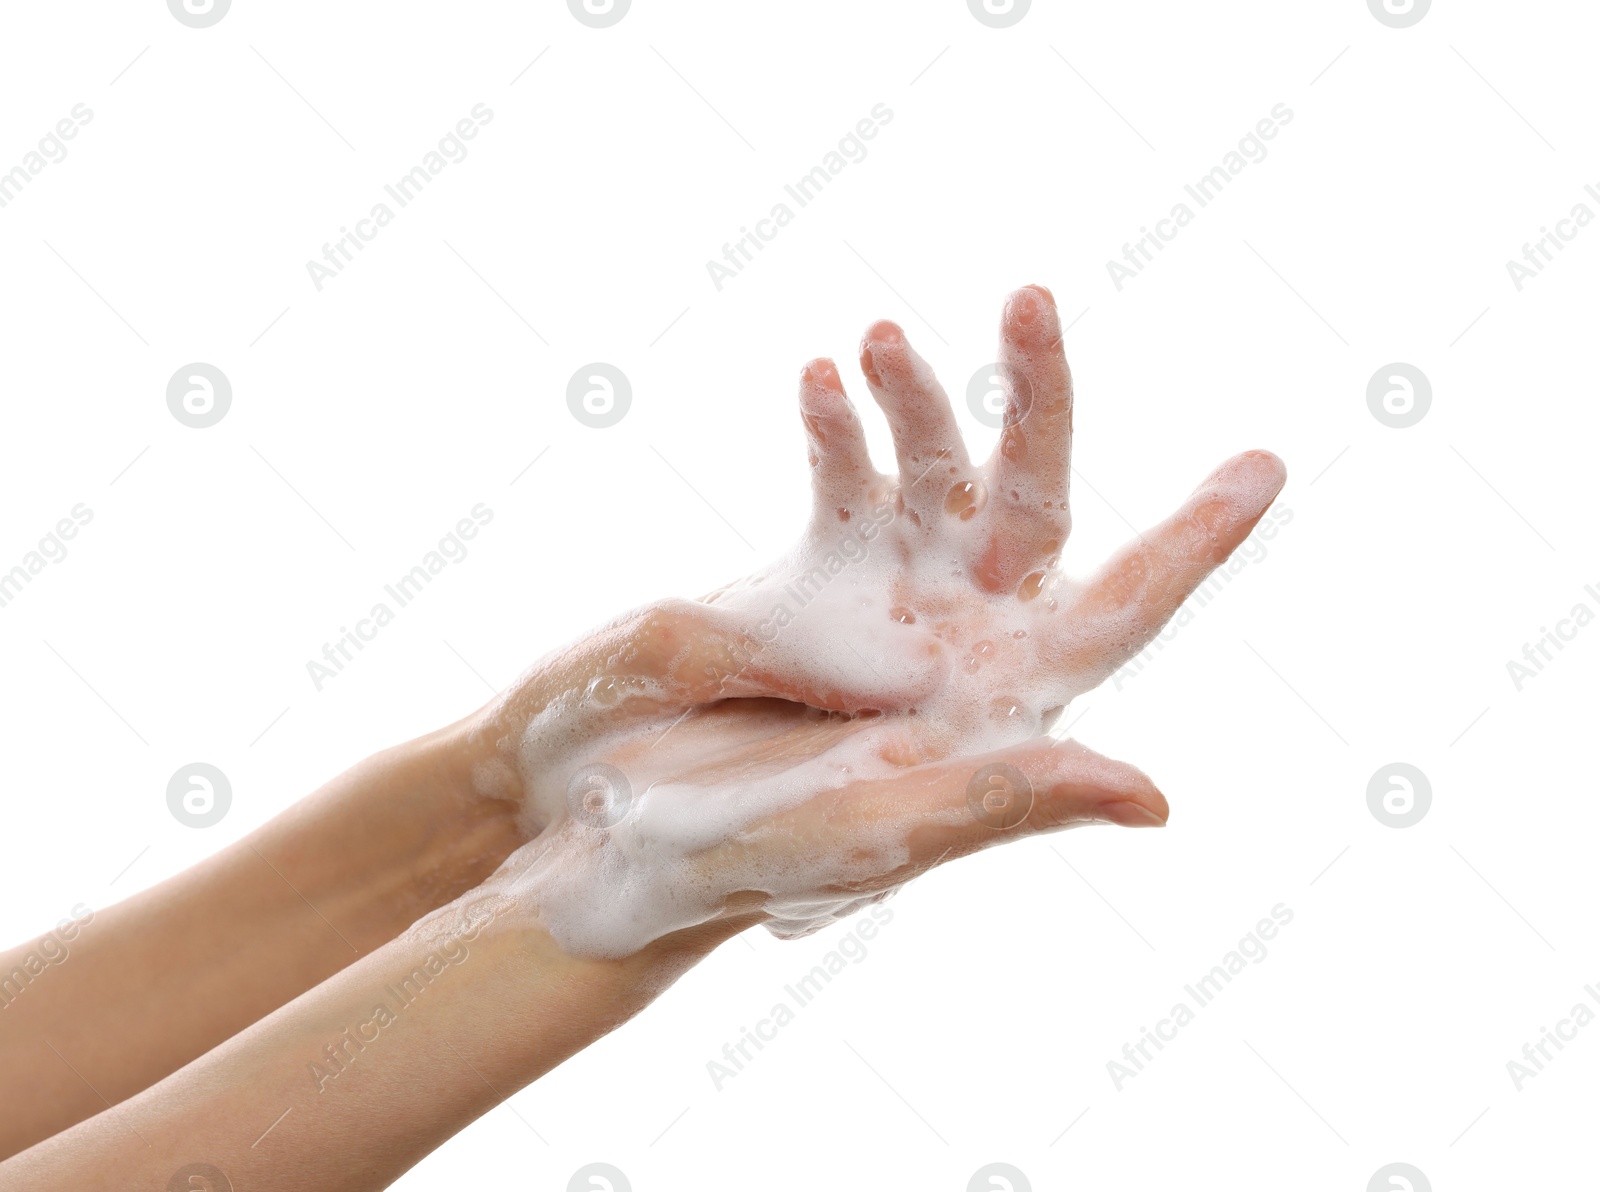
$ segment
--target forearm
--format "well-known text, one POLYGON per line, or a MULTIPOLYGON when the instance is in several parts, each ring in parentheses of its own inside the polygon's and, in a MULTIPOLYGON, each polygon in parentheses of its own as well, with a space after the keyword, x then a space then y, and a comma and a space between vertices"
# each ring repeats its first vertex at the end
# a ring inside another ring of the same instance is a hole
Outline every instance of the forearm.
POLYGON ((478 883, 520 842, 512 803, 476 796, 453 728, 374 755, 207 861, 115 906, 98 911, 70 944, 68 956, 33 975, 25 970, 31 942, 0 956, 0 979, 23 967, 0 999, 0 1070, 28 1073, 28 1080, 0 1083, 0 1157, 9 1155, 145 1088, 394 937, 423 915, 478 883))
POLYGON ((632 1016, 701 955, 709 944, 663 946, 624 961, 575 961, 504 903, 470 894, 151 1088, 0 1165, 0 1189, 75 1189, 106 1186, 161 1187, 186 1164, 210 1163, 239 1188, 268 1187, 349 1192, 384 1187, 443 1141, 511 1094, 632 1016))

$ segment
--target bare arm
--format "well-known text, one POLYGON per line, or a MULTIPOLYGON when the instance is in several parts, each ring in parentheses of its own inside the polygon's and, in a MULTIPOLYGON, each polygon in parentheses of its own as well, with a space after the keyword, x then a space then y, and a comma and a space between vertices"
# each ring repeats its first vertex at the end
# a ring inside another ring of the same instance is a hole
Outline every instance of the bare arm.
POLYGON ((0 1159, 139 1092, 391 939, 417 919, 483 880, 519 843, 511 803, 473 797, 452 728, 377 754, 332 781, 284 814, 192 869, 93 916, 40 967, 38 940, 0 954, 0 1071, 26 1074, 27 1079, 0 1081, 0 1159))
POLYGON ((161 1188, 187 1167, 208 1163, 234 1186, 344 1192, 382 1188, 481 1114, 630 1017, 719 941, 745 924, 727 923, 678 935, 624 961, 582 961, 568 956, 521 915, 503 915, 503 902, 468 895, 155 1085, 0 1166, 0 1189, 161 1188))
POLYGON ((758 922, 787 939, 853 913, 936 865, 1015 838, 1097 822, 1150 827, 1167 821, 1168 801, 1141 771, 1048 734, 1066 706, 1144 648, 1198 584, 1254 530, 1285 480, 1280 460, 1249 451, 1218 466, 1173 513, 1080 583, 1056 568, 1066 532, 1072 390, 1051 295, 1031 286, 1012 294, 1002 314, 1000 358, 1008 396, 1000 446, 985 466, 970 464, 944 392, 894 324, 875 324, 862 343, 862 370, 896 437, 898 480, 873 470, 860 423, 831 361, 813 361, 800 380, 816 498, 811 528, 789 557, 698 601, 665 601, 634 611, 545 659, 466 722, 369 762, 224 856, 127 907, 72 1009, 37 1008, 52 1031, 82 1024, 133 1088, 217 1042, 221 1044, 145 1091, 0 1165, 0 1187, 73 1188, 136 1175, 170 1182, 188 1163, 210 1163, 234 1182, 305 1188, 381 1188, 478 1115, 629 1017, 721 939, 758 922), (126 1031, 145 1017, 202 1019, 204 1028, 159 1026, 163 1062, 146 1062, 86 1018, 104 1010, 126 1031), (141 1001, 124 1012, 111 1005, 119 954, 132 962, 141 1001), (232 1008, 215 1005, 218 995, 265 979, 267 990, 232 1008), (414 915, 441 908, 361 959, 414 915), (219 905, 236 918, 233 934, 212 920, 219 905), (260 913, 260 939, 236 930, 260 913), (116 939, 154 932, 155 946, 116 939))

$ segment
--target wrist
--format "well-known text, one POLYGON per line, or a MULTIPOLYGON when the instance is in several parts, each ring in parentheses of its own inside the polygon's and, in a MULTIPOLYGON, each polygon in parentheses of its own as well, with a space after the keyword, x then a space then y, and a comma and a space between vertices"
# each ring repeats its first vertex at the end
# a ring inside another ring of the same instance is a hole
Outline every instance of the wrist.
POLYGON ((377 754, 390 769, 410 822, 404 826, 412 843, 408 877, 425 882, 430 874, 475 872, 477 876, 434 905, 439 905, 476 885, 529 837, 522 826, 523 791, 514 769, 500 762, 474 732, 475 716, 377 754))
MULTIPOLYGON (((445 1032, 502 1094, 527 1084, 635 1016, 707 953, 708 948, 657 945, 625 958, 592 958, 572 955, 542 926, 533 907, 494 891, 491 886, 473 890, 422 918, 371 961, 373 970, 389 979, 378 999, 395 1005, 427 1003, 429 1023, 445 1032)), ((374 996, 370 987, 351 1004, 365 1008, 374 996)))
POLYGON ((474 785, 472 757, 463 746, 460 725, 450 727, 375 753, 326 784, 314 795, 266 826, 254 843, 265 860, 272 864, 363 952, 379 946, 427 914, 481 883, 525 838, 518 824, 519 801, 482 794, 474 785))

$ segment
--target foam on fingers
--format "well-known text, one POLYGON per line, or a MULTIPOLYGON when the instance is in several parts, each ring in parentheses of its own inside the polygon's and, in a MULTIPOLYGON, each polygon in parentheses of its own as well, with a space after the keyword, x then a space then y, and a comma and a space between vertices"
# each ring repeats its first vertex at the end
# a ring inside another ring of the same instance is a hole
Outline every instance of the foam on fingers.
POLYGON ((546 696, 516 705, 527 713, 512 748, 533 840, 492 879, 499 893, 531 911, 569 952, 590 956, 626 956, 668 933, 758 909, 784 938, 812 932, 944 859, 1021 834, 1095 821, 1145 827, 1166 821, 1167 800, 1138 769, 1044 735, 1066 704, 1104 678, 1106 661, 1161 625, 1191 587, 1246 534, 1284 482, 1281 462, 1266 452, 1247 452, 1213 472, 1175 515, 1085 587, 1067 582, 1052 566, 1070 526, 1066 502, 1072 395, 1053 298, 1040 286, 1011 294, 1002 321, 1002 365, 1013 386, 999 449, 983 473, 970 468, 944 392, 894 323, 875 323, 862 342, 862 369, 893 430, 901 475, 896 483, 872 469, 861 426, 831 360, 815 359, 801 372, 799 402, 809 446, 817 508, 803 537, 786 556, 699 601, 655 604, 558 656, 542 673, 546 696))
POLYGON ((800 413, 807 436, 816 517, 825 521, 830 516, 845 521, 851 510, 861 508, 874 481, 880 479, 872 465, 861 424, 844 391, 838 371, 831 359, 819 358, 808 363, 802 371, 799 386, 800 413))
POLYGON ((919 505, 937 501, 947 486, 941 477, 965 473, 970 467, 963 441, 947 397, 929 365, 909 345, 902 329, 892 322, 881 321, 868 328, 860 347, 860 366, 874 397, 884 412, 892 431, 902 487, 919 505), (932 481, 925 489, 922 484, 925 477, 932 481))
POLYGON ((1062 346, 1062 331, 1052 294, 1041 286, 1027 286, 1010 294, 1001 319, 1000 366, 1009 391, 1000 438, 987 465, 991 490, 990 537, 973 570, 978 582, 996 592, 1013 586, 1036 569, 1050 566, 1070 530, 1069 485, 1072 423, 1072 384, 1062 346))

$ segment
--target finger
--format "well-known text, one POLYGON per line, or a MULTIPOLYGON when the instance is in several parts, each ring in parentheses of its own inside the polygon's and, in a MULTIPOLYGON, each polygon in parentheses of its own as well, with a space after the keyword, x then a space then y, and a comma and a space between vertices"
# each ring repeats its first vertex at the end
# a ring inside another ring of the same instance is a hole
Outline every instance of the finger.
POLYGON ((763 820, 712 850, 717 867, 744 866, 754 856, 763 877, 755 891, 769 909, 775 900, 783 907, 778 930, 799 935, 813 929, 819 914, 837 917, 840 905, 886 893, 944 862, 1013 838, 1093 823, 1159 827, 1167 822, 1168 802, 1147 776, 1128 764, 1103 757, 1075 742, 1038 739, 986 755, 947 759, 907 768, 887 778, 857 780, 819 795, 786 812, 763 820))
POLYGON ((534 718, 553 706, 580 706, 599 724, 636 715, 648 705, 679 708, 716 689, 716 667, 726 668, 734 647, 728 637, 713 626, 709 605, 674 598, 626 612, 577 641, 548 654, 487 705, 477 735, 503 750, 534 718))
MULTIPOLYGON (((623 717, 656 708, 683 708, 733 698, 777 698, 823 710, 853 714, 900 711, 928 699, 947 679, 951 663, 948 649, 935 637, 917 627, 886 623, 883 637, 860 639, 858 649, 819 653, 805 644, 816 640, 815 630, 793 628, 802 618, 825 618, 831 611, 779 600, 780 614, 767 596, 756 613, 749 612, 733 594, 719 596, 719 604, 669 598, 646 607, 587 639, 571 656, 560 658, 551 671, 564 676, 597 717, 614 710, 623 717)), ((799 579, 781 588, 797 587, 799 579)))
POLYGON ((1247 538, 1285 483, 1286 470, 1282 461, 1268 451, 1250 451, 1234 457, 1217 468, 1193 493, 1176 513, 1115 555, 1082 590, 1077 599, 1055 614, 1071 640, 1057 643, 1072 668, 1098 683, 1145 647, 1202 582, 1247 538))
POLYGON ((1016 837, 1097 823, 1137 827, 1165 825, 1170 810, 1166 799, 1147 776, 1128 763, 1109 759, 1073 741, 1036 740, 984 755, 946 760, 911 768, 891 778, 853 783, 830 797, 830 805, 813 817, 819 833, 856 832, 862 841, 902 841, 906 846, 901 864, 873 887, 902 882, 943 862, 1016 837))
POLYGON ((1068 502, 1072 419, 1072 385, 1062 346, 1062 333, 1053 297, 1045 287, 1033 285, 1018 290, 1009 296, 1001 318, 1000 366, 1008 391, 1001 437, 989 461, 989 536, 974 569, 978 582, 990 592, 1012 589, 1030 572, 1053 561, 1071 528, 1068 502))
POLYGON ((938 509, 955 483, 971 482, 970 466, 963 441, 947 397, 928 364, 910 346, 900 326, 882 320, 868 329, 861 343, 860 364, 872 394, 884 412, 892 432, 905 502, 923 515, 938 509))
MULTIPOLYGON (((702 659, 701 666, 718 680, 713 689, 696 689, 698 702, 734 697, 775 697, 826 711, 860 715, 907 711, 932 698, 947 683, 953 664, 951 650, 924 627, 885 622, 883 635, 864 635, 842 650, 817 651, 818 632, 829 632, 828 619, 838 620, 838 608, 794 605, 752 616, 726 611, 721 615, 732 619, 731 631, 725 631, 714 650, 702 659), (809 627, 797 623, 808 620, 817 622, 809 627)), ((798 579, 783 587, 795 590, 802 581, 798 579)))
POLYGON ((640 699, 671 708, 718 698, 720 680, 738 670, 743 653, 738 617, 710 604, 670 597, 628 612, 539 664, 544 676, 540 691, 545 705, 565 699, 580 699, 597 718, 611 712, 637 714, 640 699))
POLYGON ((873 467, 859 419, 844 392, 838 371, 831 359, 821 358, 811 361, 802 371, 799 390, 799 406, 808 441, 814 500, 814 517, 818 525, 846 521, 866 508, 870 488, 881 478, 873 467))

